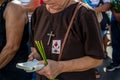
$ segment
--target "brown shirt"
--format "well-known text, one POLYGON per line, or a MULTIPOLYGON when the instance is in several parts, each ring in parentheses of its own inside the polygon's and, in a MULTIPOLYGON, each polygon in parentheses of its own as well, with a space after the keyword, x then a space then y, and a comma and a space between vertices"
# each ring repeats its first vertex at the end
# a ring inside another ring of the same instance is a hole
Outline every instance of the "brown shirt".
MULTIPOLYGON (((99 24, 96 17, 94 12, 91 10, 84 7, 81 7, 78 12, 73 23, 73 25, 71 29, 66 43, 65 46, 61 60, 67 60, 84 57, 85 56, 89 56, 95 58, 99 58, 99 59, 103 58, 102 39, 101 37, 99 24)), ((46 54, 48 59, 58 60, 58 54, 53 54, 51 53, 52 45, 52 40, 61 40, 63 43, 63 39, 65 35, 66 31, 72 16, 75 8, 77 4, 73 4, 66 8, 62 11, 57 13, 52 13, 48 12, 45 6, 46 5, 43 5, 35 10, 35 11, 32 16, 32 29, 31 40, 31 46, 35 46, 34 40, 42 40, 44 45, 46 54), (52 30, 55 35, 55 37, 52 37, 50 44, 51 45, 47 45, 48 38, 50 38, 46 35, 51 32, 52 30)), ((63 73, 58 76, 58 79, 63 80, 95 80, 95 76, 94 69, 91 69, 86 71, 80 72, 75 72, 67 73, 63 73)), ((39 80, 48 80, 41 77, 41 79, 39 80)))

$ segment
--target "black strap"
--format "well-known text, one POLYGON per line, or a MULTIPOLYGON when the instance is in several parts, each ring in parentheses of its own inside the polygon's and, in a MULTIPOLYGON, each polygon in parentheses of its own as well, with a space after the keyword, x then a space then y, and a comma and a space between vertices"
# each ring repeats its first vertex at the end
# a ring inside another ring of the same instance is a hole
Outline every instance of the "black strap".
POLYGON ((1 20, 1 19, 3 15, 5 9, 7 5, 10 0, 5 0, 0 7, 0 22, 1 20))

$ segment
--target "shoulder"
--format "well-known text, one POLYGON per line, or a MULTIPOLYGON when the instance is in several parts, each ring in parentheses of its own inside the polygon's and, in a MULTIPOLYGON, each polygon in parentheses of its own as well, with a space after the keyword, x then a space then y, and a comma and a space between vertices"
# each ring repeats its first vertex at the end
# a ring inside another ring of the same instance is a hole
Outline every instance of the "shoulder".
POLYGON ((9 2, 7 6, 8 7, 22 7, 22 3, 20 1, 14 0, 10 2, 9 2))
POLYGON ((46 9, 45 4, 40 5, 42 6, 37 7, 33 13, 36 14, 40 14, 45 13, 43 12, 47 10, 46 9))
POLYGON ((45 4, 43 4, 35 9, 37 10, 35 11, 42 11, 46 9, 45 4))
POLYGON ((24 20, 26 23, 28 21, 27 14, 27 13, 24 7, 21 3, 12 1, 8 3, 5 10, 3 15, 4 19, 8 21, 13 20, 24 20))
POLYGON ((25 13, 26 12, 24 7, 23 6, 19 1, 14 1, 14 0, 10 2, 9 2, 6 7, 5 12, 6 13, 13 14, 14 12, 14 15, 17 14, 25 13))
POLYGON ((87 4, 83 3, 81 3, 81 8, 80 6, 79 12, 83 15, 88 14, 90 14, 93 13, 91 14, 95 13, 92 7, 87 4))
POLYGON ((89 5, 85 3, 81 2, 81 5, 87 9, 92 9, 90 10, 94 9, 89 5))
POLYGON ((83 3, 79 10, 78 9, 77 20, 78 18, 80 22, 83 21, 92 19, 96 17, 96 13, 95 12, 92 8, 87 5, 83 3))
POLYGON ((4 18, 6 18, 10 16, 16 17, 20 17, 21 16, 22 18, 23 14, 25 16, 27 16, 26 11, 24 7, 19 1, 14 1, 14 0, 10 2, 9 2, 6 7, 4 14, 4 18))

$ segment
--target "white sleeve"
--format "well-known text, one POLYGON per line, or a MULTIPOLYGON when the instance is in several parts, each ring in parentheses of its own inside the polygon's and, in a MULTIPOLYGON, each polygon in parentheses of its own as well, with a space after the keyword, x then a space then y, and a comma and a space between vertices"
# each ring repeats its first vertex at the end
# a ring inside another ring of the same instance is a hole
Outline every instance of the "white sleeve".
POLYGON ((104 3, 109 2, 111 1, 109 0, 103 0, 104 3))
POLYGON ((23 5, 25 5, 30 4, 28 3, 32 0, 20 0, 23 5))

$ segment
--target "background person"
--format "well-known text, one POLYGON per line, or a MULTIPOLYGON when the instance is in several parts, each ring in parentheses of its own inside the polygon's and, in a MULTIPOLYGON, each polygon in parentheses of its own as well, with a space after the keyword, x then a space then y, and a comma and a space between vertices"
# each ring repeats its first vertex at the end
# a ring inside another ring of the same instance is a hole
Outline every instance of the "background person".
POLYGON ((23 6, 21 5, 19 1, 15 0, 0 0, 0 80, 31 80, 32 75, 27 73, 24 71, 16 68, 16 64, 20 62, 24 62, 27 61, 27 58, 29 54, 28 52, 28 48, 27 44, 29 36, 28 27, 27 23, 28 23, 27 15, 25 10, 23 6))
POLYGON ((120 68, 120 1, 118 0, 111 0, 111 4, 112 6, 111 10, 112 14, 111 21, 111 31, 112 45, 113 50, 112 53, 112 60, 111 64, 107 67, 107 71, 113 71, 120 68))

